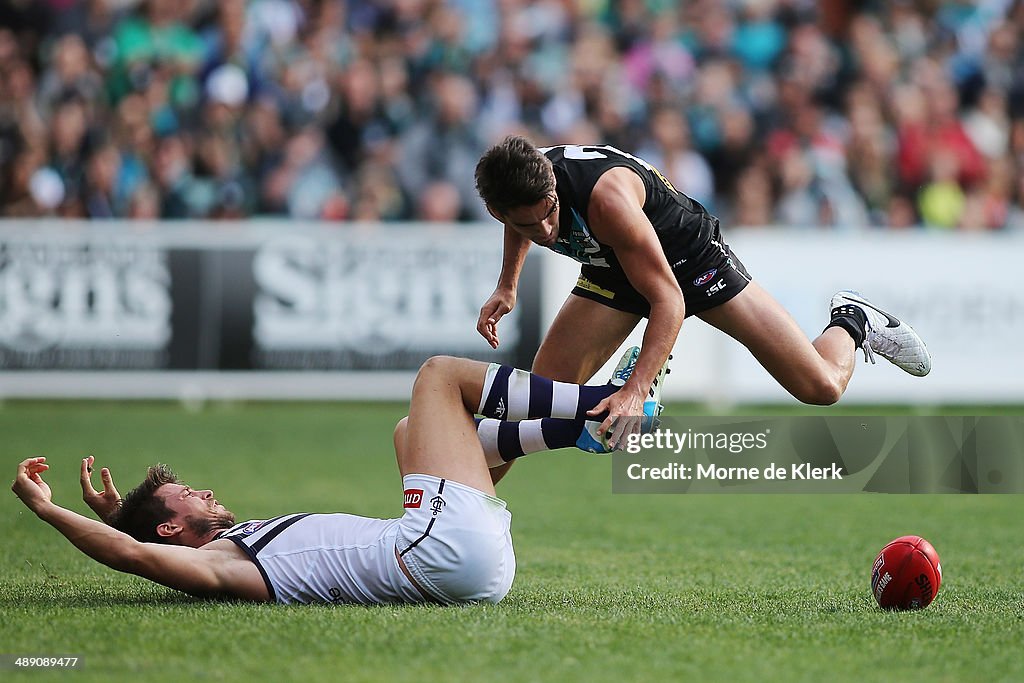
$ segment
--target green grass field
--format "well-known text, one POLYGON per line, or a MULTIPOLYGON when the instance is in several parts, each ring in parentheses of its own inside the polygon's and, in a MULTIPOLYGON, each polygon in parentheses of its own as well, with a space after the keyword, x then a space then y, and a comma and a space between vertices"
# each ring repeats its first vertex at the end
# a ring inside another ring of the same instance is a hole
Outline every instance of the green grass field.
MULTIPOLYGON (((198 601, 89 561, 9 494, 0 497, 0 654, 79 655, 85 660, 77 672, 0 672, 4 680, 113 680, 388 681, 396 680, 655 681, 1024 680, 1024 505, 1020 496, 742 495, 612 496, 609 459, 564 450, 525 458, 498 489, 512 511, 519 571, 512 591, 501 605, 470 607, 287 607, 198 601), (868 587, 872 559, 884 542, 909 532, 931 539, 943 559, 944 581, 934 605, 918 613, 886 613, 875 608, 868 587)), ((398 516, 402 493, 391 450, 390 430, 405 408, 394 404, 215 405, 190 413, 175 404, 8 403, 0 409, 0 433, 9 481, 20 458, 46 454, 55 501, 84 513, 77 478, 80 459, 91 452, 113 471, 122 493, 138 482, 149 462, 168 462, 190 483, 209 488, 243 520, 297 511, 343 511, 372 516, 398 516)))

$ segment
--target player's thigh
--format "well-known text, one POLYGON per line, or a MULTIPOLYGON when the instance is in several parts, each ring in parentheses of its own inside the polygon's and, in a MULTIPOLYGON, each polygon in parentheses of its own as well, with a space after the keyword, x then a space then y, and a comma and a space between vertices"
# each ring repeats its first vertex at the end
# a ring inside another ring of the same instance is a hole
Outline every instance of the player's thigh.
POLYGON ((755 281, 751 281, 740 293, 721 305, 697 314, 703 320, 742 343, 772 376, 790 391, 800 383, 813 381, 817 375, 827 371, 827 366, 804 332, 780 303, 755 281))
POLYGON ((641 320, 640 315, 618 310, 571 293, 561 308, 544 339, 535 358, 532 370, 538 374, 555 380, 578 383, 586 383, 618 348, 641 320))
POLYGON ((495 493, 471 412, 477 407, 467 408, 467 397, 473 396, 473 401, 479 401, 487 364, 463 359, 445 358, 432 358, 423 365, 414 385, 408 420, 400 437, 396 437, 396 447, 400 440, 405 446, 399 454, 399 467, 403 477, 409 474, 424 474, 458 482, 490 495, 495 493))

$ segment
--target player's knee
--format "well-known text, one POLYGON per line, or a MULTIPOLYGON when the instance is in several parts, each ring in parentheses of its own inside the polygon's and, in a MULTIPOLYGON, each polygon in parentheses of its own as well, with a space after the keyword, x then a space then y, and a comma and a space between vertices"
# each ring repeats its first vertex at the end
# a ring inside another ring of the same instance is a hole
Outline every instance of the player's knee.
POLYGON ((424 391, 423 387, 429 385, 433 385, 445 378, 446 371, 451 358, 444 356, 434 356, 429 358, 422 364, 417 373, 413 387, 413 393, 415 394, 419 391, 424 391))
POLYGON ((455 357, 438 355, 428 358, 421 366, 417 375, 417 380, 439 377, 446 377, 450 376, 458 360, 455 357))

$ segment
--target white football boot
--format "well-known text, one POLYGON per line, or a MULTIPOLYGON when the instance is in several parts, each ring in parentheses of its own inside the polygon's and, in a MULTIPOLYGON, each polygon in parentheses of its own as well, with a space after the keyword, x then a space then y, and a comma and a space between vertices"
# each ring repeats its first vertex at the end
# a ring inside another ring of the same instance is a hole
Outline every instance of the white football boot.
MULTIPOLYGON (((653 431, 664 408, 660 401, 661 392, 665 376, 670 373, 669 363, 672 359, 671 355, 659 371, 653 381, 643 405, 644 419, 642 423, 642 433, 648 433, 653 431)), ((584 429, 576 443, 577 448, 590 453, 607 453, 613 451, 607 440, 612 436, 611 429, 599 437, 596 429, 601 425, 600 421, 586 420, 584 429)), ((634 346, 626 350, 612 374, 609 384, 622 387, 631 376, 640 353, 640 347, 634 346)))
POLYGON ((875 363, 874 355, 879 355, 910 374, 917 376, 925 376, 930 372, 932 364, 931 356, 919 335, 906 323, 869 302, 857 292, 846 290, 839 292, 832 297, 830 310, 845 305, 854 305, 864 312, 867 320, 864 342, 862 346, 866 360, 875 363))

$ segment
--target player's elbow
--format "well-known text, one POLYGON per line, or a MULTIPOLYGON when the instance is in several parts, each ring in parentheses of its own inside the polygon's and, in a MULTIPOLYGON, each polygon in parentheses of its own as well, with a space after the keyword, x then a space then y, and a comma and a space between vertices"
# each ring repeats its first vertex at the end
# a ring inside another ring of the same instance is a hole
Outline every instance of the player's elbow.
POLYGON ((663 277, 659 277, 649 290, 647 297, 652 306, 659 306, 678 314, 682 315, 685 309, 684 298, 679 283, 670 273, 663 277))
POLYGON ((668 290, 656 298, 649 298, 651 309, 650 317, 671 321, 677 332, 685 317, 685 305, 681 292, 676 284, 675 290, 668 290))

